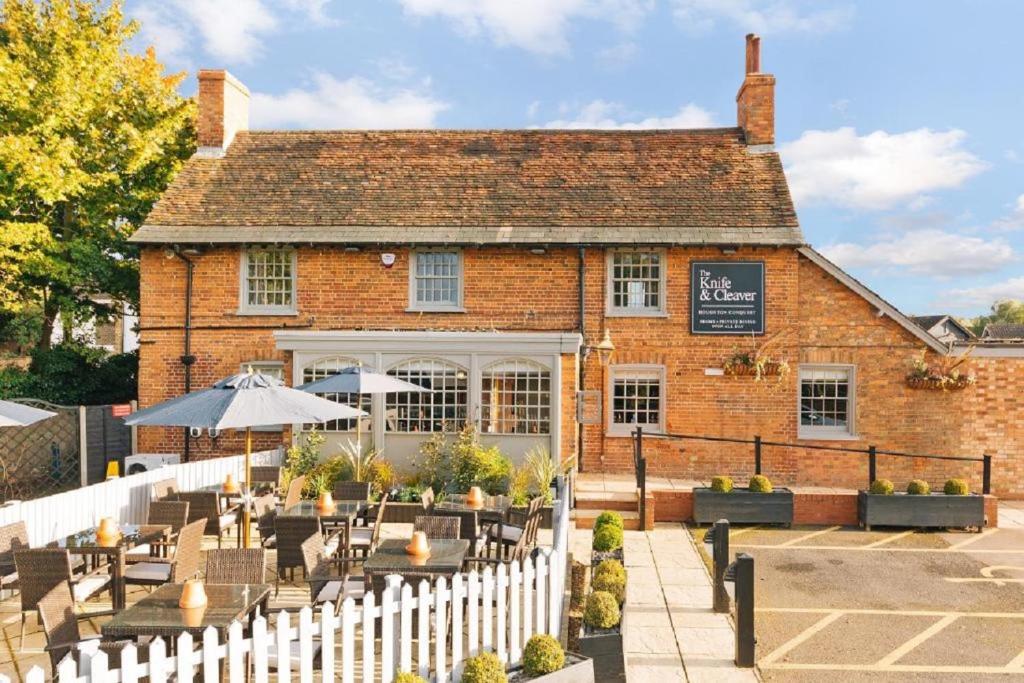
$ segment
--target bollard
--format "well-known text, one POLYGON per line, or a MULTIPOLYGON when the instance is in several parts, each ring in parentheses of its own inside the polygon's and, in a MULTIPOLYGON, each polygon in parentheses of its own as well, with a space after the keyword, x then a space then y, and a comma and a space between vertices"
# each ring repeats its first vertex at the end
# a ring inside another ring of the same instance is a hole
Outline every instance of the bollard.
POLYGON ((735 592, 736 610, 735 619, 736 633, 735 664, 740 667, 750 668, 755 665, 754 597, 754 558, 747 553, 738 553, 735 562, 735 592))
POLYGON ((730 598, 725 586, 725 575, 729 562, 729 534, 730 524, 725 518, 717 521, 709 532, 712 536, 713 582, 713 610, 717 613, 728 613, 730 609, 730 598))

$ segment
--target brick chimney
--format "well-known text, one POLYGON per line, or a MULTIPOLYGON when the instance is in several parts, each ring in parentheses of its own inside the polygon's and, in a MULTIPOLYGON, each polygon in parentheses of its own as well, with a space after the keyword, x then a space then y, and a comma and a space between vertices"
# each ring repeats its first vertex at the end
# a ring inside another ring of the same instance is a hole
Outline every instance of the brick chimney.
POLYGON ((198 113, 197 134, 200 153, 215 156, 221 156, 231 143, 237 132, 248 130, 250 92, 243 84, 225 70, 211 70, 205 69, 198 72, 199 89, 198 94, 198 113))
POLYGON ((760 72, 760 38, 754 34, 747 34, 746 39, 746 51, 745 78, 736 97, 738 126, 742 127, 747 145, 774 145, 774 98, 775 76, 760 72))

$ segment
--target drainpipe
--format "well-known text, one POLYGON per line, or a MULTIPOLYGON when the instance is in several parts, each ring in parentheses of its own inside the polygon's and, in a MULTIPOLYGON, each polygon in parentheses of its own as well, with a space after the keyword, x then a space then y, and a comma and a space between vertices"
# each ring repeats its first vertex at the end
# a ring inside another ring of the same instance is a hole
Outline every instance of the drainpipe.
MULTIPOLYGON (((196 360, 191 350, 192 312, 192 299, 195 261, 188 256, 197 256, 200 252, 194 248, 179 249, 175 247, 174 254, 186 264, 186 286, 184 332, 184 348, 180 361, 184 367, 184 393, 188 394, 191 390, 191 369, 196 360)), ((190 428, 184 427, 184 438, 183 462, 190 462, 190 428)))
MULTIPOLYGON (((580 391, 585 390, 585 371, 586 349, 585 322, 585 258, 586 252, 585 247, 579 246, 578 273, 578 294, 579 332, 583 341, 583 348, 579 357, 578 382, 580 391)), ((578 452, 577 467, 581 473, 583 470, 584 423, 577 421, 577 433, 578 452)), ((576 410, 579 414, 579 405, 576 410)))

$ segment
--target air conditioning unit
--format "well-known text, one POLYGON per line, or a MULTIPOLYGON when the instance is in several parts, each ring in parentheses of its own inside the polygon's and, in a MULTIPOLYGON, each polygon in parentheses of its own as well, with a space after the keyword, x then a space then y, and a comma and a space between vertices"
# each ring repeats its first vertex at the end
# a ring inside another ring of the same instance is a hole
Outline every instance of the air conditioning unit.
POLYGON ((181 459, 180 454, 137 454, 124 457, 125 467, 125 475, 132 475, 154 470, 169 465, 179 464, 181 459))

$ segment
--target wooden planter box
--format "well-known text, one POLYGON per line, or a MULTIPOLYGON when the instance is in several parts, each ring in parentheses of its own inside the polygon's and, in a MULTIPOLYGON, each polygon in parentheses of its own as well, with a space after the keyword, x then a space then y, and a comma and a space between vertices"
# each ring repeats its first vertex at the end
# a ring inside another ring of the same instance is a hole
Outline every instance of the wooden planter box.
POLYGON ((696 524, 711 524, 720 519, 726 519, 731 523, 766 524, 778 524, 791 525, 793 520, 793 493, 787 488, 776 488, 770 493, 754 493, 745 488, 735 488, 727 493, 716 492, 706 487, 693 488, 693 517, 696 524))
POLYGON ((565 664, 561 670, 548 674, 532 678, 527 677, 520 666, 509 671, 509 683, 524 683, 528 681, 539 683, 595 683, 595 675, 594 662, 590 658, 570 652, 566 652, 565 664))
MULTIPOLYGON (((542 507, 541 516, 540 528, 545 529, 552 529, 553 525, 553 507, 560 503, 557 499, 552 506, 546 506, 542 507)), ((513 506, 510 510, 510 514, 515 524, 526 518, 527 506, 513 506)))
POLYGON ((976 527, 980 532, 985 524, 984 497, 975 493, 963 496, 934 493, 927 495, 912 495, 904 493, 897 493, 890 495, 875 495, 862 490, 858 494, 858 515, 860 523, 868 530, 873 526, 890 526, 920 528, 957 528, 976 527))
POLYGON ((624 553, 624 548, 622 547, 611 551, 602 551, 592 550, 591 566, 595 567, 602 561, 609 559, 614 559, 619 561, 625 568, 624 553))
POLYGON ((599 681, 616 681, 625 683, 624 633, 626 626, 626 614, 623 610, 621 622, 617 627, 605 630, 595 630, 584 624, 579 636, 578 643, 579 653, 591 659, 595 678, 599 681))
POLYGON ((917 377, 906 377, 906 385, 913 389, 936 390, 961 390, 973 384, 972 378, 963 375, 954 382, 943 382, 942 380, 917 377))

